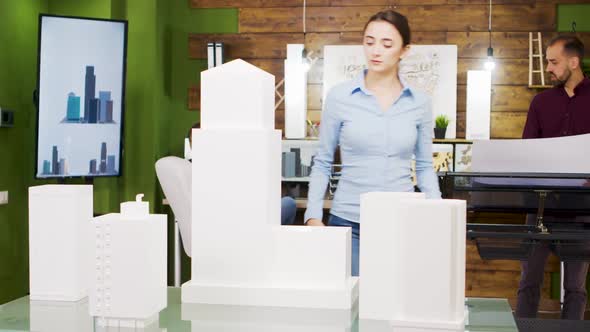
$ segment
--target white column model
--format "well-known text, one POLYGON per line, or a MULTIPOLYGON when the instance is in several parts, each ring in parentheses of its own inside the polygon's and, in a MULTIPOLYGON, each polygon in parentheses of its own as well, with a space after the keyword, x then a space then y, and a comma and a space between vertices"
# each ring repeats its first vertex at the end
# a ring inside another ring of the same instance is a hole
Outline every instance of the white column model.
POLYGON ((141 202, 142 195, 138 195, 138 202, 126 202, 121 204, 121 213, 113 213, 94 218, 93 223, 95 240, 92 275, 92 285, 89 298, 90 314, 98 318, 97 322, 98 326, 110 326, 143 328, 150 325, 158 319, 158 313, 167 306, 167 216, 160 214, 149 214, 149 202, 141 202))
POLYGON ((307 71, 303 56, 304 48, 304 44, 287 44, 287 57, 284 64, 284 79, 285 113, 284 117, 285 137, 288 139, 302 139, 306 137, 307 119, 307 71))
POLYGON ((466 139, 477 140, 483 140, 490 139, 491 105, 491 83, 492 85, 491 71, 485 70, 469 70, 467 74, 466 116, 466 139))
POLYGON ((29 270, 30 300, 78 301, 88 295, 88 282, 92 248, 90 222, 93 216, 93 187, 89 185, 43 185, 29 188, 29 270))
POLYGON ((193 129, 192 266, 192 280, 182 286, 182 302, 193 303, 325 308, 350 308, 357 295, 357 278, 350 278, 350 230, 343 228, 312 228, 280 226, 281 132, 274 129, 274 76, 241 60, 236 60, 201 73, 202 102, 201 109, 201 129, 193 129))
POLYGON ((404 327, 446 329, 460 329, 464 328, 465 274, 465 256, 466 202, 457 200, 425 200, 423 194, 409 193, 369 193, 361 195, 361 228, 363 239, 363 244, 360 249, 360 273, 362 280, 359 314, 361 319, 388 321, 393 327, 404 327))

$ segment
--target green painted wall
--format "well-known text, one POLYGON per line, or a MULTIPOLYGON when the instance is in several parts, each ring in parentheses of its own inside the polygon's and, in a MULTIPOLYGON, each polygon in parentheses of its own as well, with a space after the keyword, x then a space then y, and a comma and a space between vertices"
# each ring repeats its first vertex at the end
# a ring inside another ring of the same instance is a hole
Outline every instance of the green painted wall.
POLYGON ((47 10, 47 1, 1 0, 0 5, 0 107, 15 110, 15 126, 11 128, 0 128, 0 191, 9 190, 9 204, 0 206, 0 304, 24 294, 28 291, 28 244, 27 205, 27 189, 32 180, 34 169, 34 144, 35 112, 32 100, 32 92, 36 87, 37 64, 37 44, 38 16, 39 12, 47 10))
POLYGON ((92 0, 88 1, 70 0, 48 0, 48 8, 47 13, 57 15, 102 18, 106 19, 111 18, 111 0, 92 0))
POLYGON ((558 5, 557 10, 557 31, 564 32, 572 32, 572 22, 576 22, 576 32, 590 32, 590 3, 588 4, 562 4, 558 5))
MULTIPOLYGON (((590 32, 590 3, 588 4, 562 4, 557 6, 557 31, 564 32, 572 32, 572 22, 576 22, 576 32, 590 32)), ((590 76, 590 58, 585 58, 583 61, 583 69, 586 75, 590 76)), ((585 45, 585 48, 590 48, 590 45, 585 45)))
POLYGON ((183 146, 182 142, 192 124, 199 120, 199 112, 187 111, 187 90, 190 85, 198 84, 200 80, 200 72, 207 68, 206 60, 189 60, 188 47, 188 33, 238 33, 238 9, 188 9, 188 1, 177 0, 170 3, 170 19, 165 26, 166 36, 166 49, 170 52, 168 58, 171 62, 167 64, 167 82, 165 87, 171 101, 170 109, 166 112, 175 119, 170 125, 169 135, 170 143, 168 154, 183 156, 183 146))

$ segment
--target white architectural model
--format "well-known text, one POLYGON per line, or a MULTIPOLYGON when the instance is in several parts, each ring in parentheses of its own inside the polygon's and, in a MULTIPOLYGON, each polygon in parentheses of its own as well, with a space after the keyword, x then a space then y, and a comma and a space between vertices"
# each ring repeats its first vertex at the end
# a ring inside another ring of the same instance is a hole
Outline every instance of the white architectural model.
POLYGON ((321 308, 350 308, 358 295, 357 278, 350 278, 350 230, 345 228, 280 227, 281 132, 274 129, 274 76, 241 60, 236 60, 202 73, 201 80, 202 91, 201 128, 193 130, 192 265, 192 280, 182 286, 182 302, 194 303, 321 308))
POLYGON ((90 222, 93 216, 93 189, 91 185, 44 185, 29 188, 29 248, 30 300, 67 301, 77 301, 87 296, 88 292, 88 283, 92 248, 90 222))
POLYGON ((466 108, 466 139, 471 140, 477 139, 481 140, 486 139, 490 139, 491 107, 491 83, 492 85, 491 71, 485 70, 469 70, 467 73, 467 85, 466 108))
POLYGON ((288 139, 302 139, 306 137, 307 121, 307 74, 306 65, 303 58, 304 48, 304 44, 287 44, 287 58, 284 64, 284 74, 285 120, 285 137, 288 139))
MULTIPOLYGON (((91 315, 98 317, 98 324, 104 326, 118 326, 145 327, 158 319, 159 312, 167 306, 167 216, 150 214, 148 202, 127 202, 121 204, 121 213, 113 213, 94 218, 92 225, 95 237, 94 244, 92 283, 89 299, 91 315)), ((142 195, 138 195, 139 201, 142 195)))
POLYGON ((401 327, 445 329, 462 329, 464 325, 465 309, 465 260, 466 202, 457 200, 426 200, 421 193, 369 193, 361 195, 361 229, 363 240, 360 250, 360 273, 362 280, 359 313, 361 319, 388 321, 393 327, 401 327))

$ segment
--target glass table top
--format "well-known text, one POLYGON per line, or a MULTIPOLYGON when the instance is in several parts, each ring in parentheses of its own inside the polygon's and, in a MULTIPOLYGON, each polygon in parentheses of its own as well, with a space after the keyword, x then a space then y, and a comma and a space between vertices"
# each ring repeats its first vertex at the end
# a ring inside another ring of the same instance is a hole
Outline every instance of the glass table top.
MULTIPOLYGON (((358 303, 350 310, 309 309, 190 304, 180 304, 180 288, 170 287, 168 291, 168 306, 160 312, 159 319, 153 322, 136 322, 134 327, 111 326, 107 327, 102 326, 99 321, 88 314, 88 300, 82 300, 78 302, 32 301, 26 296, 0 306, 0 332, 26 331, 45 332, 80 332, 95 331, 99 332, 120 331, 168 332, 183 331, 254 331, 258 332, 273 331, 320 331, 331 332, 340 331, 379 332, 383 331, 404 332, 437 331, 412 328, 393 328, 385 322, 364 320, 358 320, 358 303)), ((468 298, 466 302, 466 322, 464 331, 492 331, 497 332, 518 331, 508 302, 504 299, 468 298)))

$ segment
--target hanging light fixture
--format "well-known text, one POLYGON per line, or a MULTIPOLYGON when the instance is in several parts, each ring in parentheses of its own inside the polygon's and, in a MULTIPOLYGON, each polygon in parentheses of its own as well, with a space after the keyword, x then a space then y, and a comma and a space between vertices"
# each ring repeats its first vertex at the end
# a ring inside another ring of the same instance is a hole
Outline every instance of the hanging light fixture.
POLYGON ((489 46, 487 50, 487 59, 484 65, 485 69, 490 71, 494 69, 496 64, 495 63, 493 55, 492 38, 492 22, 491 24, 492 18, 492 0, 490 0, 489 3, 489 23, 488 27, 489 39, 489 46))
MULTIPOLYGON (((302 55, 303 59, 303 69, 306 73, 307 72, 309 71, 314 61, 312 61, 311 55, 314 51, 308 52, 304 47, 302 55)), ((306 0, 303 0, 303 38, 305 44, 307 30, 306 32, 306 0)))

